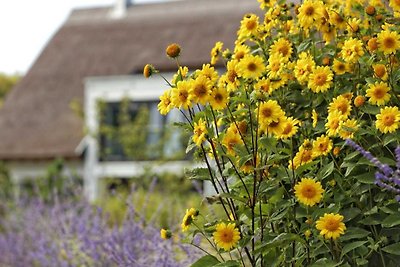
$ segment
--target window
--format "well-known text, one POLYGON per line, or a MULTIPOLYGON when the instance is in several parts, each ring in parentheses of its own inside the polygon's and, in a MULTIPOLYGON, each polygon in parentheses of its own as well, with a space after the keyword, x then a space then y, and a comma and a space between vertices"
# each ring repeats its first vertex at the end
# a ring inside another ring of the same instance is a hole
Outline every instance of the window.
POLYGON ((132 101, 125 99, 120 102, 99 102, 99 111, 100 117, 99 136, 98 140, 100 149, 99 158, 100 161, 118 161, 141 160, 160 160, 183 159, 185 155, 184 147, 186 146, 188 137, 183 135, 172 124, 177 121, 182 121, 183 117, 178 111, 172 112, 166 116, 160 115, 157 108, 158 101, 132 101))

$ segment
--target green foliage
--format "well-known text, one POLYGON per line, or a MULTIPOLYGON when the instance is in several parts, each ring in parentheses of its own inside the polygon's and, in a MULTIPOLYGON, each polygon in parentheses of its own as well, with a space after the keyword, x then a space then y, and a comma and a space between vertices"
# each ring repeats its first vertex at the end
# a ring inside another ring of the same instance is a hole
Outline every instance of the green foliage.
POLYGON ((218 73, 212 65, 206 64, 191 73, 182 74, 183 65, 170 83, 171 87, 163 95, 159 104, 167 107, 162 112, 175 108, 188 113, 187 122, 178 124, 182 131, 189 131, 191 135, 186 151, 193 153, 200 166, 186 172, 187 178, 212 182, 215 194, 206 198, 208 203, 223 210, 224 214, 197 216, 187 212, 182 229, 188 232, 187 242, 193 244, 195 236, 201 234, 208 244, 208 255, 199 260, 194 266, 292 266, 396 266, 400 261, 397 245, 400 241, 400 207, 394 196, 399 197, 398 173, 394 172, 385 180, 387 187, 377 185, 375 173, 380 166, 345 144, 345 140, 353 139, 367 149, 383 163, 398 169, 399 160, 393 151, 400 144, 399 77, 400 40, 398 24, 389 25, 385 22, 393 18, 393 10, 350 1, 345 5, 341 2, 304 1, 297 6, 281 1, 259 1, 264 12, 264 20, 253 14, 247 14, 242 19, 234 51, 221 51, 220 44, 216 44, 211 53, 213 62, 222 56, 227 70, 218 73), (382 19, 367 14, 365 10, 373 8, 382 19), (394 41, 393 50, 385 46, 385 37, 388 44, 394 41), (393 41, 384 34, 392 34, 393 41), (241 239, 234 239, 238 231, 241 239), (378 74, 377 67, 385 70, 378 74), (376 43, 368 41, 374 36, 376 43), (393 113, 384 113, 391 108, 393 113), (202 87, 197 86, 204 80, 202 87))
POLYGON ((0 73, 0 107, 2 104, 4 99, 7 94, 20 79, 21 77, 19 74, 9 75, 2 73, 0 73))

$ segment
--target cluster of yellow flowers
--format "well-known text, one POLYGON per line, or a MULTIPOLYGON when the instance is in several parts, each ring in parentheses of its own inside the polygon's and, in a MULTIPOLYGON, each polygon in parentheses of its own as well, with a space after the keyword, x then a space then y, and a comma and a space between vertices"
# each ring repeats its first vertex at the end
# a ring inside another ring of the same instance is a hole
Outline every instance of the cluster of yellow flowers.
MULTIPOLYGON (((224 157, 240 179, 252 172, 255 176, 254 185, 268 177, 268 167, 264 167, 270 158, 271 150, 266 140, 273 139, 281 145, 282 149, 292 149, 293 155, 285 165, 287 169, 293 171, 319 158, 337 155, 344 139, 356 137, 365 124, 378 136, 397 132, 400 126, 400 84, 399 56, 400 52, 400 1, 390 0, 387 5, 382 0, 332 1, 306 0, 301 4, 283 4, 275 0, 258 0, 265 13, 262 21, 257 14, 246 14, 241 21, 233 51, 224 48, 219 41, 212 50, 210 63, 190 73, 187 67, 181 66, 170 82, 171 87, 160 97, 159 112, 164 115, 174 108, 180 109, 187 117, 193 131, 192 140, 205 156, 210 155, 216 159, 224 157), (223 65, 227 70, 219 69, 223 65)), ((311 207, 320 203, 324 193, 321 182, 310 178, 294 179, 292 195, 302 204, 311 207)), ((316 227, 326 239, 336 239, 346 231, 342 215, 328 212, 316 222, 316 227)), ((215 227, 214 238, 217 246, 228 251, 234 247, 240 238, 240 231, 235 224, 220 223, 215 227)), ((175 43, 173 48, 168 47, 166 53, 170 58, 179 57, 180 49, 175 43)), ((188 212, 183 220, 182 229, 186 231, 195 215, 188 212)), ((150 65, 145 65, 144 74, 147 78, 157 71, 150 65)))

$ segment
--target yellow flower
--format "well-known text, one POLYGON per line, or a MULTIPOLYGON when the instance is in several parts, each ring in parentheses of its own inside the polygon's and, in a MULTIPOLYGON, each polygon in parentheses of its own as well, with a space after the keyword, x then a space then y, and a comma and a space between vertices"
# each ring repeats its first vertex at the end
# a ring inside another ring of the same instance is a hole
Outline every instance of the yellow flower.
POLYGON ((159 97, 160 101, 158 105, 158 109, 160 113, 160 114, 165 115, 173 108, 171 97, 171 90, 167 90, 159 97))
POLYGON ((264 130, 265 134, 272 134, 276 136, 278 138, 280 138, 285 128, 287 120, 285 116, 280 116, 276 121, 272 121, 267 124, 264 124, 259 127, 264 130))
POLYGON ((337 75, 341 75, 347 72, 348 68, 348 64, 345 63, 339 60, 335 59, 334 58, 333 67, 332 65, 333 70, 337 75))
POLYGON ((320 182, 316 182, 316 181, 310 178, 304 178, 294 186, 295 194, 295 195, 299 202, 307 206, 313 206, 321 201, 324 190, 322 187, 320 182))
POLYGON ((190 92, 191 86, 191 82, 187 81, 180 81, 177 83, 177 87, 172 89, 171 97, 173 106, 177 108, 181 108, 188 109, 191 105, 191 96, 190 92))
POLYGON ((191 87, 189 93, 190 91, 191 98, 194 103, 199 103, 203 105, 205 105, 208 101, 210 96, 212 85, 211 81, 205 76, 203 75, 199 75, 195 80, 191 80, 191 87))
POLYGON ((270 56, 268 60, 268 64, 266 68, 268 70, 268 74, 269 78, 274 79, 280 79, 285 66, 285 60, 281 56, 277 54, 274 54, 270 56))
POLYGON ((271 122, 276 121, 285 115, 285 113, 280 106, 277 101, 273 100, 269 100, 266 102, 262 102, 259 106, 257 113, 258 112, 259 120, 261 125, 266 125, 270 123, 271 122))
POLYGON ((196 145, 200 147, 202 143, 202 142, 206 140, 206 137, 205 137, 208 132, 206 127, 206 123, 204 122, 202 118, 200 118, 196 124, 196 122, 194 123, 193 138, 192 136, 193 141, 196 145))
POLYGON ((341 54, 342 57, 346 62, 351 63, 356 63, 360 57, 364 54, 363 45, 362 41, 354 38, 349 38, 349 39, 345 41, 342 47, 341 54))
POLYGON ((338 11, 336 11, 330 12, 329 17, 329 18, 331 25, 333 25, 338 29, 345 29, 347 25, 348 25, 346 21, 343 17, 343 16, 338 13, 336 12, 338 11))
POLYGON ((380 83, 371 84, 369 85, 369 89, 366 90, 366 96, 369 97, 369 102, 372 104, 379 106, 385 105, 385 103, 389 101, 391 96, 391 95, 387 92, 391 90, 385 82, 378 82, 380 83))
POLYGON ((188 209, 190 210, 187 209, 182 221, 181 226, 183 232, 187 231, 195 218, 198 216, 199 212, 199 211, 193 208, 188 209))
POLYGON ((250 47, 244 44, 237 44, 234 49, 234 58, 238 61, 240 61, 245 55, 250 54, 250 47))
POLYGON ((213 84, 217 81, 219 76, 218 77, 218 72, 216 71, 214 67, 213 67, 209 64, 203 64, 202 69, 200 70, 196 70, 195 74, 198 76, 202 75, 208 78, 211 82, 213 84))
POLYGON ((211 106, 214 110, 220 110, 226 108, 226 106, 228 102, 228 93, 225 87, 223 86, 217 86, 219 87, 214 87, 211 93, 210 99, 209 102, 211 106))
POLYGON ((335 136, 339 133, 340 127, 344 119, 342 114, 338 111, 333 111, 328 114, 327 122, 325 125, 326 130, 327 128, 327 132, 328 136, 335 136))
POLYGON ((280 38, 274 42, 270 47, 270 55, 278 55, 282 58, 287 62, 289 59, 292 53, 292 44, 285 38, 280 38))
POLYGON ((317 93, 321 92, 325 92, 330 88, 332 84, 333 74, 329 67, 327 66, 317 66, 310 75, 309 77, 308 86, 313 92, 317 93))
POLYGON ((354 137, 354 133, 358 130, 358 124, 356 119, 348 119, 342 123, 340 128, 339 131, 339 136, 343 139, 352 138, 354 137))
POLYGON ((240 82, 238 78, 238 74, 237 69, 238 61, 236 60, 232 60, 227 63, 227 70, 225 75, 227 83, 227 88, 230 91, 235 91, 238 87, 240 84, 240 82))
POLYGON ((340 235, 344 234, 345 229, 346 231, 346 227, 345 224, 341 221, 345 218, 343 216, 339 214, 329 213, 330 214, 325 213, 323 217, 320 217, 318 221, 316 223, 316 228, 320 231, 320 235, 324 236, 326 240, 327 239, 337 239, 340 235))
POLYGON ((294 158, 293 157, 293 162, 290 163, 289 168, 293 168, 295 169, 302 165, 303 165, 312 161, 313 159, 313 152, 312 154, 313 149, 313 145, 307 138, 300 147, 294 158))
POLYGON ((186 79, 189 70, 188 69, 186 66, 184 67, 179 67, 178 71, 175 73, 172 79, 172 84, 175 84, 180 81, 184 80, 185 77, 186 79))
POLYGON ((333 144, 329 137, 323 135, 319 137, 314 141, 313 142, 313 156, 314 158, 320 156, 325 156, 332 150, 333 144))
POLYGON ((235 155, 236 154, 234 148, 237 144, 238 145, 242 143, 242 140, 238 131, 230 130, 229 131, 229 127, 223 138, 222 143, 227 149, 228 154, 233 155, 235 155))
POLYGON ((321 1, 305 0, 298 10, 299 12, 298 17, 300 26, 305 29, 307 29, 311 28, 311 26, 315 25, 316 21, 318 21, 322 18, 323 4, 321 1))
POLYGON ((361 20, 356 18, 353 18, 349 20, 347 24, 347 29, 349 32, 353 32, 354 33, 359 32, 360 28, 361 20))
POLYGON ((246 55, 238 64, 238 72, 241 77, 249 79, 257 79, 262 75, 265 70, 264 62, 263 61, 262 57, 261 57, 257 55, 246 55))
POLYGON ((263 9, 269 8, 273 7, 276 2, 276 0, 257 0, 260 4, 260 8, 263 9))
POLYGON ((240 28, 238 32, 239 38, 240 39, 257 35, 259 24, 259 17, 254 14, 246 14, 241 21, 241 23, 240 28))
POLYGON ((280 139, 285 139, 290 138, 296 134, 298 129, 298 126, 296 125, 300 124, 300 121, 291 117, 289 117, 284 121, 283 126, 283 130, 279 136, 280 139))
POLYGON ((270 94, 272 93, 271 83, 270 79, 263 78, 259 80, 258 80, 256 84, 254 86, 255 89, 270 94))
POLYGON ((304 85, 308 82, 309 76, 316 65, 311 55, 305 52, 301 52, 295 66, 294 70, 294 74, 299 83, 304 85))
POLYGON ((210 60, 211 65, 215 65, 216 64, 221 53, 223 47, 223 43, 221 42, 216 42, 215 46, 212 49, 210 53, 211 57, 211 62, 210 60))
POLYGON ((398 0, 390 0, 389 2, 389 6, 393 8, 392 9, 396 12, 400 12, 400 1, 398 0))
POLYGON ((314 108, 312 111, 312 125, 314 129, 317 125, 318 119, 318 114, 314 108))
POLYGON ((380 113, 376 115, 376 128, 383 133, 388 133, 388 132, 392 133, 396 131, 399 127, 400 117, 400 112, 396 106, 394 107, 387 107, 381 108, 380 113))
POLYGON ((172 234, 170 230, 165 229, 161 229, 160 232, 160 237, 165 240, 170 239, 172 236, 172 234))
POLYGON ((338 97, 334 98, 332 102, 330 103, 328 108, 328 112, 331 113, 334 111, 339 111, 341 114, 342 115, 347 118, 349 116, 351 109, 352 109, 350 100, 343 96, 344 95, 339 95, 338 97))
POLYGON ((384 53, 385 55, 389 54, 394 53, 400 48, 400 37, 398 33, 394 31, 385 30, 380 32, 377 36, 378 45, 378 49, 384 53))
POLYGON ((216 244, 218 248, 222 248, 226 251, 230 251, 231 249, 235 247, 240 239, 240 234, 234 223, 230 223, 226 224, 224 223, 220 223, 216 225, 216 229, 214 233, 213 234, 214 241, 216 244))

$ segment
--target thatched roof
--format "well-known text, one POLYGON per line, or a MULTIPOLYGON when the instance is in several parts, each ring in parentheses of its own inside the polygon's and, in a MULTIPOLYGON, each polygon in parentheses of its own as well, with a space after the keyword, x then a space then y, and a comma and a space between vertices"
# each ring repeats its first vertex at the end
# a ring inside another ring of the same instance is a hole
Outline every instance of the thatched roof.
POLYGON ((175 64, 165 56, 165 47, 172 42, 179 43, 183 48, 180 60, 183 65, 197 67, 210 60, 210 50, 217 41, 223 41, 227 47, 232 48, 240 20, 244 14, 258 9, 258 3, 254 0, 188 0, 165 3, 133 5, 128 8, 126 16, 120 19, 109 19, 110 8, 100 8, 77 10, 73 11, 68 19, 49 42, 29 71, 7 97, 3 107, 0 111, 0 159, 15 160, 50 159, 55 157, 74 158, 81 156, 75 153, 75 149, 83 138, 83 121, 70 110, 70 102, 75 99, 83 99, 83 81, 85 77, 94 76, 121 75, 136 73, 141 73, 144 65, 149 62, 162 70, 175 70, 175 64))

